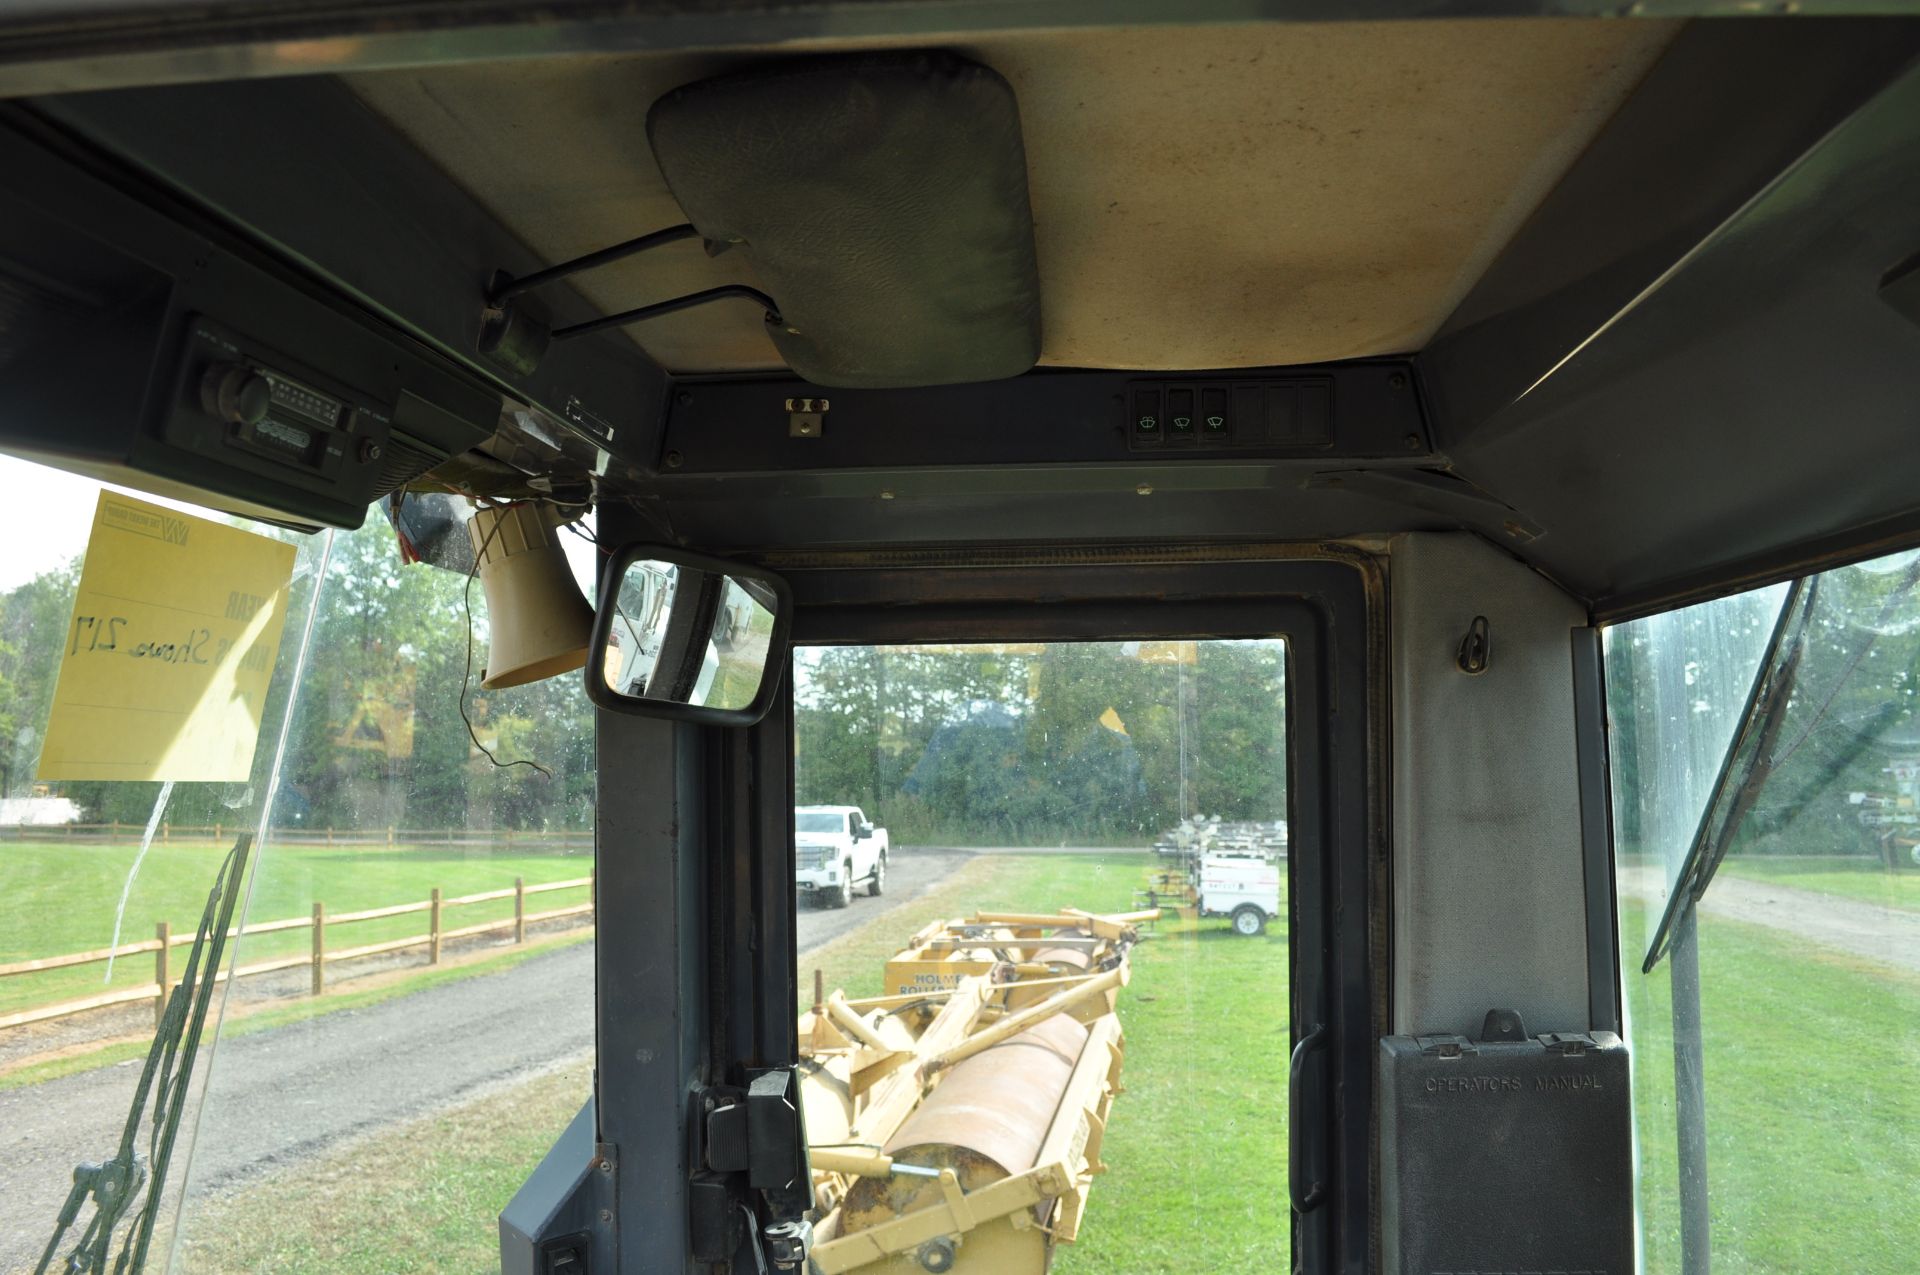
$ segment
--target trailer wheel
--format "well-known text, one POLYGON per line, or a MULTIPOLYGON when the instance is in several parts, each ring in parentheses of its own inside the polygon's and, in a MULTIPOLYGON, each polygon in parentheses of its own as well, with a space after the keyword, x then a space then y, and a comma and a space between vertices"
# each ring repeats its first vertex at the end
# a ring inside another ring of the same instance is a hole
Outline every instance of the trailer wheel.
POLYGON ((886 857, 883 851, 876 859, 869 881, 868 891, 869 897, 880 897, 883 891, 886 868, 886 857))
POLYGON ((838 909, 848 907, 852 897, 851 860, 843 864, 839 882, 826 891, 826 904, 829 908, 838 909))
POLYGON ((1267 921, 1265 913, 1257 906, 1250 904, 1242 904, 1231 913, 1231 922, 1233 930, 1238 934, 1251 937, 1264 933, 1267 921))

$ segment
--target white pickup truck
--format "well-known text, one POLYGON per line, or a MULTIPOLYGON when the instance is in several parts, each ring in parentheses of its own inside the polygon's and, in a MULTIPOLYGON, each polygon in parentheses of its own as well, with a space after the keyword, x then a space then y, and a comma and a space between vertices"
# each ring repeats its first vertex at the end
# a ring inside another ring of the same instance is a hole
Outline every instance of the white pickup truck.
POLYGON ((888 834, 884 828, 876 828, 856 806, 808 806, 795 809, 796 885, 803 896, 836 908, 848 906, 855 885, 864 885, 870 897, 882 895, 889 850, 888 834))

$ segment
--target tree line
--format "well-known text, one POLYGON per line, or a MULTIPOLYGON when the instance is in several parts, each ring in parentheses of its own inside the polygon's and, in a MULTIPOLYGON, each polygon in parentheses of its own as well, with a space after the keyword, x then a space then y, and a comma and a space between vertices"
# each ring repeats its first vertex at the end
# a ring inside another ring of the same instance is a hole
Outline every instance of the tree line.
MULTIPOLYGON (((1920 552, 1826 572, 1812 580, 1805 634, 1787 701, 1757 789, 1730 852, 1783 855, 1874 854, 1896 867, 1913 867, 1911 855, 1885 834, 1920 835, 1920 825, 1870 825, 1862 813, 1899 811, 1903 792, 1892 768, 1920 754, 1920 552)), ((1692 837, 1706 791, 1717 776, 1731 728, 1744 710, 1762 654, 1774 631, 1785 586, 1776 590, 1723 599, 1614 627, 1607 635, 1607 689, 1617 841, 1628 851, 1671 857, 1692 837)))
POLYGON ((800 804, 855 804, 888 828, 895 842, 966 844, 1146 843, 1185 815, 1278 821, 1286 817, 1285 647, 1279 642, 1210 641, 1177 643, 1068 643, 931 647, 843 647, 807 651, 795 660, 796 790, 800 804))
MULTIPOLYGON (((1147 841, 1185 815, 1277 820, 1286 817, 1285 647, 1276 641, 814 648, 795 658, 796 785, 801 804, 859 804, 903 840, 971 842, 1147 841)), ((316 827, 591 828, 594 774, 593 714, 575 675, 492 693, 478 689, 486 645, 484 590, 472 586, 472 673, 468 677, 468 581, 457 573, 402 563, 386 520, 374 516, 361 530, 335 534, 289 746, 275 822, 316 827), (503 763, 526 758, 547 769, 496 766, 473 742, 461 714, 462 681, 475 734, 503 763)), ((1889 766, 1920 754, 1920 557, 1906 555, 1820 577, 1804 654, 1768 781, 1746 822, 1739 848, 1753 853, 1880 853, 1881 832, 1864 826, 1851 792, 1888 802, 1900 796, 1889 766)), ((1607 678, 1617 837, 1629 849, 1646 849, 1655 809, 1674 798, 1679 771, 1717 767, 1721 743, 1699 728, 1706 717, 1738 715, 1775 610, 1771 597, 1750 595, 1614 627, 1607 635, 1607 678)), ((102 781, 36 785, 34 774, 81 568, 80 558, 0 594, 0 794, 70 796, 96 821, 144 822, 159 785, 102 781)), ((302 549, 250 784, 177 784, 166 817, 178 824, 244 823, 266 787, 302 624, 313 598, 319 539, 288 534, 302 549)))
MULTIPOLYGON (((471 586, 473 649, 469 679, 467 579, 457 573, 401 561, 391 527, 376 511, 361 529, 334 534, 274 815, 276 825, 319 827, 582 829, 593 826, 593 715, 577 674, 496 692, 478 689, 487 646, 484 589, 471 586), (550 776, 526 766, 497 767, 473 742, 461 712, 462 681, 475 735, 502 761, 536 761, 550 776)), ((140 823, 148 819, 161 785, 118 781, 35 783, 34 771, 51 704, 82 562, 79 558, 0 594, 0 792, 16 798, 40 791, 76 800, 92 820, 140 823)), ((235 826, 254 819, 270 774, 303 624, 312 605, 321 538, 282 533, 301 546, 286 624, 263 719, 250 783, 175 785, 165 815, 173 823, 235 826)))

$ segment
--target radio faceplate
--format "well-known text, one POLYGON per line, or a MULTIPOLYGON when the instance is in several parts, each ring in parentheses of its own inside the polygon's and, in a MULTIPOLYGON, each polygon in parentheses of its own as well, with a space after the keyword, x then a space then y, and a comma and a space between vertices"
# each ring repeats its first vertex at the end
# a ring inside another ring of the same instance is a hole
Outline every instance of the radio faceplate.
POLYGON ((493 435, 502 405, 497 390, 181 203, 129 176, 112 185, 69 155, 63 139, 20 129, 0 118, 0 166, 11 178, 0 190, 0 292, 28 302, 0 315, 1 451, 129 487, 303 529, 358 527, 376 498, 493 435))
POLYGON ((373 395, 356 391, 277 352, 250 341, 204 315, 192 315, 187 321, 186 344, 163 434, 168 442, 222 462, 326 492, 335 498, 364 504, 377 496, 377 482, 392 422, 373 395))

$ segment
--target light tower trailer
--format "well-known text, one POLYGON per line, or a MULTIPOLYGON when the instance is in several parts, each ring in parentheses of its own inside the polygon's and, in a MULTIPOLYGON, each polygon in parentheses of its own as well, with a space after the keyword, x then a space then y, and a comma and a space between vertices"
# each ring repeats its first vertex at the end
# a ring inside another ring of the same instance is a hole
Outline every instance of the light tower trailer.
POLYGON ((1263 933, 1268 923, 1280 916, 1281 861, 1275 856, 1256 851, 1206 853, 1198 859, 1196 889, 1199 913, 1203 917, 1229 917, 1236 934, 1252 937, 1263 933))

